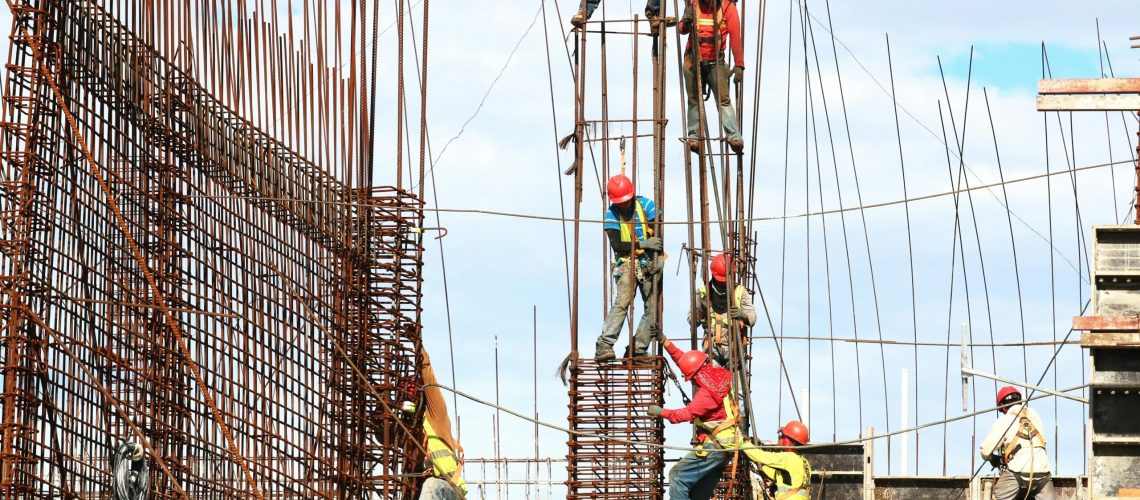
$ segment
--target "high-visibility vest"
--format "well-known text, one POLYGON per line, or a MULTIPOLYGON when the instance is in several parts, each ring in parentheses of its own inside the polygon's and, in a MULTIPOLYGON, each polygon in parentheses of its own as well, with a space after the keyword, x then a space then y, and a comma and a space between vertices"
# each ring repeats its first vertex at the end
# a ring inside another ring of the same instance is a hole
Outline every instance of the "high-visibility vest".
MULTIPOLYGON (((647 223, 646 215, 641 203, 640 199, 635 198, 634 201, 635 220, 625 220, 619 209, 614 211, 619 221, 621 242, 630 242, 641 239, 637 237, 635 224, 639 225, 641 229, 641 234, 644 238, 648 238, 651 233, 650 229, 647 223)), ((615 265, 620 265, 625 261, 627 256, 618 255, 615 260, 615 265)))
MULTIPOLYGON (((727 335, 729 331, 730 322, 730 318, 727 311, 724 313, 717 313, 710 308, 706 313, 708 317, 708 322, 709 338, 706 338, 706 343, 711 342, 716 345, 728 345, 727 335)), ((747 292, 743 285, 737 285, 734 294, 734 307, 741 307, 744 294, 747 292)), ((699 300, 703 303, 707 296, 708 292, 705 286, 700 286, 697 291, 699 300)), ((737 320, 738 329, 743 328, 745 325, 743 321, 737 320)), ((704 345, 707 350, 711 345, 704 345)))
POLYGON ((725 411, 726 417, 723 421, 705 422, 698 419, 694 420, 694 424, 707 432, 723 447, 735 447, 739 442, 739 438, 737 427, 739 420, 739 410, 732 391, 721 400, 725 411))
POLYGON ((810 499, 810 493, 811 471, 810 463, 798 454, 794 455, 802 461, 803 473, 803 479, 801 484, 795 485, 787 484, 790 480, 790 474, 784 471, 780 478, 773 478, 777 487, 777 494, 774 500, 797 499, 810 499))
POLYGON ((696 6, 696 32, 701 60, 716 60, 720 58, 726 44, 727 28, 724 12, 731 3, 731 0, 721 0, 721 8, 713 11, 714 7, 710 4, 709 11, 705 11, 703 6, 699 0, 695 0, 696 6))
POLYGON ((462 477, 462 472, 455 452, 440 439, 426 418, 423 423, 427 442, 428 459, 432 465, 434 475, 449 482, 465 495, 468 491, 465 482, 462 477))

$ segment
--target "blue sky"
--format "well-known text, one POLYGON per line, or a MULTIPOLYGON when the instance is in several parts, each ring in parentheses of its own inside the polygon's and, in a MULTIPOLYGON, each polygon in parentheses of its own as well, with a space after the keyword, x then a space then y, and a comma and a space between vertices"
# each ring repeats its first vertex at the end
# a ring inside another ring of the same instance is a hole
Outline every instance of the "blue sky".
MULTIPOLYGON (((956 146, 948 164, 939 111, 957 122, 945 126, 952 146, 955 129, 965 136, 963 162, 971 185, 1040 174, 1050 170, 1128 160, 1135 151, 1135 118, 1091 113, 1047 121, 1033 107, 1043 41, 1057 77, 1098 77, 1097 18, 1117 75, 1138 76, 1140 65, 1128 47, 1130 2, 973 2, 946 3, 885 1, 835 2, 829 6, 838 48, 836 73, 824 4, 809 1, 811 32, 820 62, 809 56, 807 78, 798 3, 772 2, 769 7, 758 116, 743 116, 746 143, 757 142, 756 217, 759 279, 776 332, 794 336, 957 342, 966 323, 976 343, 1062 338, 1089 293, 1080 238, 1090 226, 1119 220, 1131 197, 1132 166, 1101 168, 969 193, 959 198, 962 245, 956 246, 954 198, 950 196, 824 216, 778 220, 783 216, 849 206, 902 200, 903 187, 884 35, 889 33, 908 195, 912 197, 946 192, 959 172, 956 146), (972 45, 975 64, 966 112, 966 74, 972 45), (913 251, 915 294, 912 308, 907 207, 913 251), (946 73, 950 108, 939 75, 938 56, 946 73), (838 75, 842 75, 845 102, 839 102, 838 75), (1076 149, 1062 147, 1072 132, 1076 149)), ((561 32, 574 7, 547 1, 545 20, 538 1, 432 4, 429 67, 429 133, 435 154, 469 122, 435 166, 428 205, 552 216, 570 212, 571 180, 560 175, 573 154, 555 149, 554 141, 572 131, 573 89, 561 32), (550 45, 552 78, 548 80, 545 36, 550 45)), ((565 426, 568 396, 552 372, 569 350, 567 290, 561 223, 473 214, 442 213, 439 221, 450 230, 442 250, 429 239, 423 304, 425 340, 443 383, 530 415, 536 406, 541 420, 565 426), (442 259, 447 263, 447 291, 444 295, 442 259), (497 348, 499 389, 493 368, 497 348)), ((797 399, 808 387, 814 440, 853 439, 872 425, 877 433, 900 428, 901 369, 909 369, 911 425, 962 414, 956 349, 787 340, 784 353, 797 399)), ((972 443, 993 419, 987 414, 908 436, 909 473, 969 475, 977 464, 972 443)), ((597 223, 582 226, 580 352, 589 357, 607 302, 600 292, 607 253, 597 223)), ((761 439, 790 417, 788 381, 779 377, 771 338, 754 343, 753 400, 761 439)), ((1083 472, 1083 407, 1049 399, 1036 404, 1046 419, 1059 474, 1083 472)), ((667 86, 666 221, 684 220, 679 89, 672 51, 667 86)), ((974 367, 1019 380, 1041 378, 1052 354, 1051 347, 973 348, 974 367)), ((617 36, 607 46, 610 117, 632 114, 631 47, 617 36)), ((493 409, 458 399, 461 437, 469 458, 494 458, 493 409)), ((683 335, 688 284, 669 261, 663 327, 670 336, 683 335)), ((502 414, 499 455, 517 458, 535 455, 533 424, 502 414)), ((1063 388, 1083 383, 1085 360, 1077 346, 1065 346, 1041 384, 1063 388)), ((393 157, 394 107, 378 107, 378 165, 393 157)), ((756 5, 748 4, 746 110, 751 110, 756 60, 756 5)), ((900 473, 900 439, 875 441, 878 473, 900 473)), ((583 217, 599 220, 604 207, 593 164, 588 162, 583 217)), ((565 434, 544 428, 540 433, 540 457, 565 458, 565 434)), ((649 111, 647 47, 640 47, 639 115, 649 111)), ((975 379, 969 410, 989 407, 995 383, 975 379)), ((600 118, 597 59, 590 61, 588 118, 600 118)), ((382 36, 381 72, 394 74, 395 36, 382 36)), ((625 18, 642 7, 633 2, 605 2, 602 15, 625 18)), ((684 236, 683 226, 671 226, 665 248, 677 259, 684 236)), ((668 444, 687 444, 687 426, 668 426, 668 444)), ((639 143, 639 174, 649 173, 649 142, 639 143)), ((394 81, 381 81, 379 103, 394 103, 394 81)), ((617 166, 617 145, 593 151, 617 166)), ((468 464, 469 481, 496 473, 468 464)), ((500 472, 515 480, 531 476, 518 466, 500 472)), ((378 185, 393 182, 394 172, 379 166, 378 185)), ((566 472, 557 462, 551 467, 557 483, 566 472)), ((763 310, 757 335, 769 335, 763 310)), ((667 407, 680 405, 680 396, 671 390, 667 407)), ((610 134, 630 133, 628 127, 614 126, 610 134)), ((417 104, 408 118, 418 124, 417 104)), ((487 498, 501 493, 491 485, 487 498)))

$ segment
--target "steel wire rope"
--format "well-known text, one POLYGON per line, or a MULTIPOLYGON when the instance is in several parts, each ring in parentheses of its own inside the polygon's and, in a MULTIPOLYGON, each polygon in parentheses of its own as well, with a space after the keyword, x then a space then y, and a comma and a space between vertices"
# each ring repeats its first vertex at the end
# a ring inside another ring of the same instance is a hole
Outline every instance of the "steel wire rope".
MULTIPOLYGON (((885 34, 885 38, 891 87, 892 103, 899 158, 900 173, 904 199, 908 198, 908 192, 903 145, 901 138, 901 129, 898 117, 898 103, 893 70, 893 63, 890 47, 889 34, 885 34)), ((912 336, 916 344, 918 340, 917 325, 917 305, 914 266, 914 259, 911 216, 908 203, 903 202, 906 227, 908 263, 911 303, 912 336)), ((919 418, 920 380, 917 345, 914 349, 914 408, 916 422, 919 418)), ((915 433, 915 471, 919 471, 919 447, 920 433, 915 433)))
MULTIPOLYGON (((804 129, 804 200, 805 212, 811 213, 810 184, 810 131, 809 106, 811 91, 809 62, 807 46, 806 12, 806 6, 802 1, 797 0, 800 25, 800 35, 803 52, 803 90, 805 95, 803 111, 804 129)), ((806 425, 813 425, 811 398, 813 393, 812 386, 813 365, 812 346, 812 303, 811 238, 812 230, 810 216, 804 219, 805 257, 806 307, 806 329, 808 338, 806 362, 807 368, 807 395, 805 399, 806 410, 806 425)))
MULTIPOLYGON (((783 187, 781 201, 782 210, 781 216, 780 287, 779 317, 780 322, 778 346, 782 346, 784 333, 785 316, 787 235, 788 189, 788 175, 790 163, 790 135, 792 64, 793 40, 792 36, 794 32, 793 25, 795 8, 793 3, 789 2, 788 33, 787 70, 785 104, 783 187)), ((783 420, 782 413, 783 378, 778 372, 777 407, 777 416, 778 422, 783 420)), ((793 390, 789 379, 789 391, 793 390)), ((766 307, 764 312, 768 314, 766 307)))
MULTIPOLYGON (((823 68, 820 62, 819 48, 815 41, 815 31, 808 24, 808 32, 812 40, 812 51, 815 61, 815 75, 820 84, 820 96, 823 103, 823 118, 828 127, 828 146, 831 153, 831 162, 832 170, 836 176, 836 195, 839 206, 844 205, 844 196, 840 187, 839 170, 839 162, 831 126, 831 114, 823 81, 823 68)), ((858 337, 858 323, 855 312, 855 280, 848 243, 847 226, 847 213, 840 212, 839 219, 847 266, 847 283, 848 295, 852 304, 852 329, 856 338, 858 337)), ((863 369, 857 344, 855 350, 855 388, 858 402, 858 434, 863 435, 863 369)), ((829 318, 832 365, 832 392, 836 392, 834 376, 834 328, 829 318)), ((886 393, 887 389, 886 370, 884 370, 884 405, 887 400, 886 393)), ((829 272, 829 284, 828 303, 829 317, 831 308, 830 277, 829 272)), ((816 173, 820 176, 821 186, 820 198, 822 207, 822 174, 816 173)), ((838 408, 835 401, 832 393, 832 408, 838 408)), ((816 156, 816 163, 819 163, 819 156, 816 156)), ((918 416, 915 411, 915 422, 918 416)), ((828 217, 823 215, 825 221, 828 217)))
MULTIPOLYGON (((40 70, 54 94, 73 135, 84 154, 91 168, 91 172, 99 184, 106 197, 106 203, 113 213, 119 227, 155 296, 166 323, 170 328, 179 346, 188 371, 195 380, 222 433, 246 479, 253 489, 253 493, 260 499, 264 498, 232 434, 224 420, 199 371, 197 363, 193 359, 176 320, 167 308, 165 296, 158 287, 149 266, 143 257, 111 191, 102 174, 102 170, 95 161, 86 144, 86 140, 82 134, 53 75, 46 66, 40 65, 40 70)), ((38 48, 31 44, 35 59, 42 60, 38 48)), ((24 35, 28 36, 26 27, 21 25, 24 35)), ((9 8, 13 6, 9 0, 9 8)))
MULTIPOLYGON (((1129 157, 1132 159, 1133 163, 1137 160, 1136 154, 1137 150, 1133 148, 1131 135, 1128 131, 1128 117, 1131 117, 1136 122, 1140 123, 1140 114, 1126 113, 1122 111, 1120 113, 1122 128, 1125 132, 1125 141, 1128 146, 1129 157)), ((1128 203, 1125 213, 1122 217, 1121 222, 1126 221, 1134 208, 1137 193, 1134 191, 1128 203)), ((1114 72, 1109 52, 1106 44, 1102 39, 1101 43, 1104 47, 1104 56, 1109 68, 1109 76, 1115 78, 1114 72)))
MULTIPOLYGON (((1107 78, 1104 66, 1105 62, 1105 53, 1107 50, 1107 46, 1103 44, 1103 40, 1100 32, 1099 17, 1095 18, 1098 52, 1099 78, 1107 78)), ((1109 120, 1109 111, 1104 112, 1107 146, 1107 150, 1110 163, 1112 160, 1112 139, 1111 128, 1109 120)), ((1118 205, 1117 196, 1116 176, 1114 170, 1110 170, 1111 187, 1112 197, 1113 215, 1115 218, 1115 210, 1118 205)))

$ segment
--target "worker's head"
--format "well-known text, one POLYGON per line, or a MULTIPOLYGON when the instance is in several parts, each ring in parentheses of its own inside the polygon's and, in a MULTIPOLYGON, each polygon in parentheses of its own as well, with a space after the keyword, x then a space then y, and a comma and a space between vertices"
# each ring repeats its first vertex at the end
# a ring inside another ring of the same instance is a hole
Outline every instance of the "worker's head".
POLYGON ((809 431, 806 425, 796 419, 788 422, 785 426, 778 431, 779 437, 778 442, 780 446, 786 447, 801 446, 807 444, 809 440, 809 431))
POLYGON ((710 266, 710 271, 714 280, 723 283, 725 283, 729 265, 726 254, 722 253, 718 253, 713 259, 710 266))
POLYGON ((616 204, 623 208, 628 208, 628 203, 635 197, 635 191, 632 181, 626 176, 621 173, 610 178, 607 184, 607 194, 611 203, 616 204))
POLYGON ((1020 391, 1012 386, 1005 386, 998 391, 996 400, 999 413, 1005 413, 1009 410, 1009 405, 1022 401, 1023 397, 1020 391))
POLYGON ((683 353, 678 361, 678 365, 686 381, 691 381, 693 378, 707 362, 707 355, 703 352, 699 350, 693 350, 683 353))

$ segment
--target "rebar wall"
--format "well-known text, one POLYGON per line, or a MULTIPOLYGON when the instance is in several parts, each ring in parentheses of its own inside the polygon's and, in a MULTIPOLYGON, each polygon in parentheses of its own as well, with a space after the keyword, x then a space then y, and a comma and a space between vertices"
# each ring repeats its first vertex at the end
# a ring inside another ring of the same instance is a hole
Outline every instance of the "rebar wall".
MULTIPOLYGON (((12 42, 4 90, 0 190, 0 284, 3 296, 3 438, 0 444, 0 498, 91 498, 110 494, 110 454, 121 440, 141 442, 151 462, 151 498, 409 498, 416 491, 422 460, 419 415, 392 410, 419 397, 419 327, 422 206, 417 196, 399 188, 371 188, 370 96, 366 91, 375 65, 352 61, 350 78, 339 78, 338 60, 321 55, 322 43, 336 44, 335 54, 363 51, 374 11, 351 8, 359 30, 340 32, 340 7, 336 7, 336 40, 295 43, 254 7, 213 1, 175 6, 162 1, 116 2, 113 13, 91 0, 26 0, 9 2, 13 13, 12 42), (349 102, 346 112, 331 113, 315 105, 323 98, 325 106, 349 102), (238 26, 233 38, 217 25, 238 26)), ((331 25, 332 7, 315 15, 331 25)))

